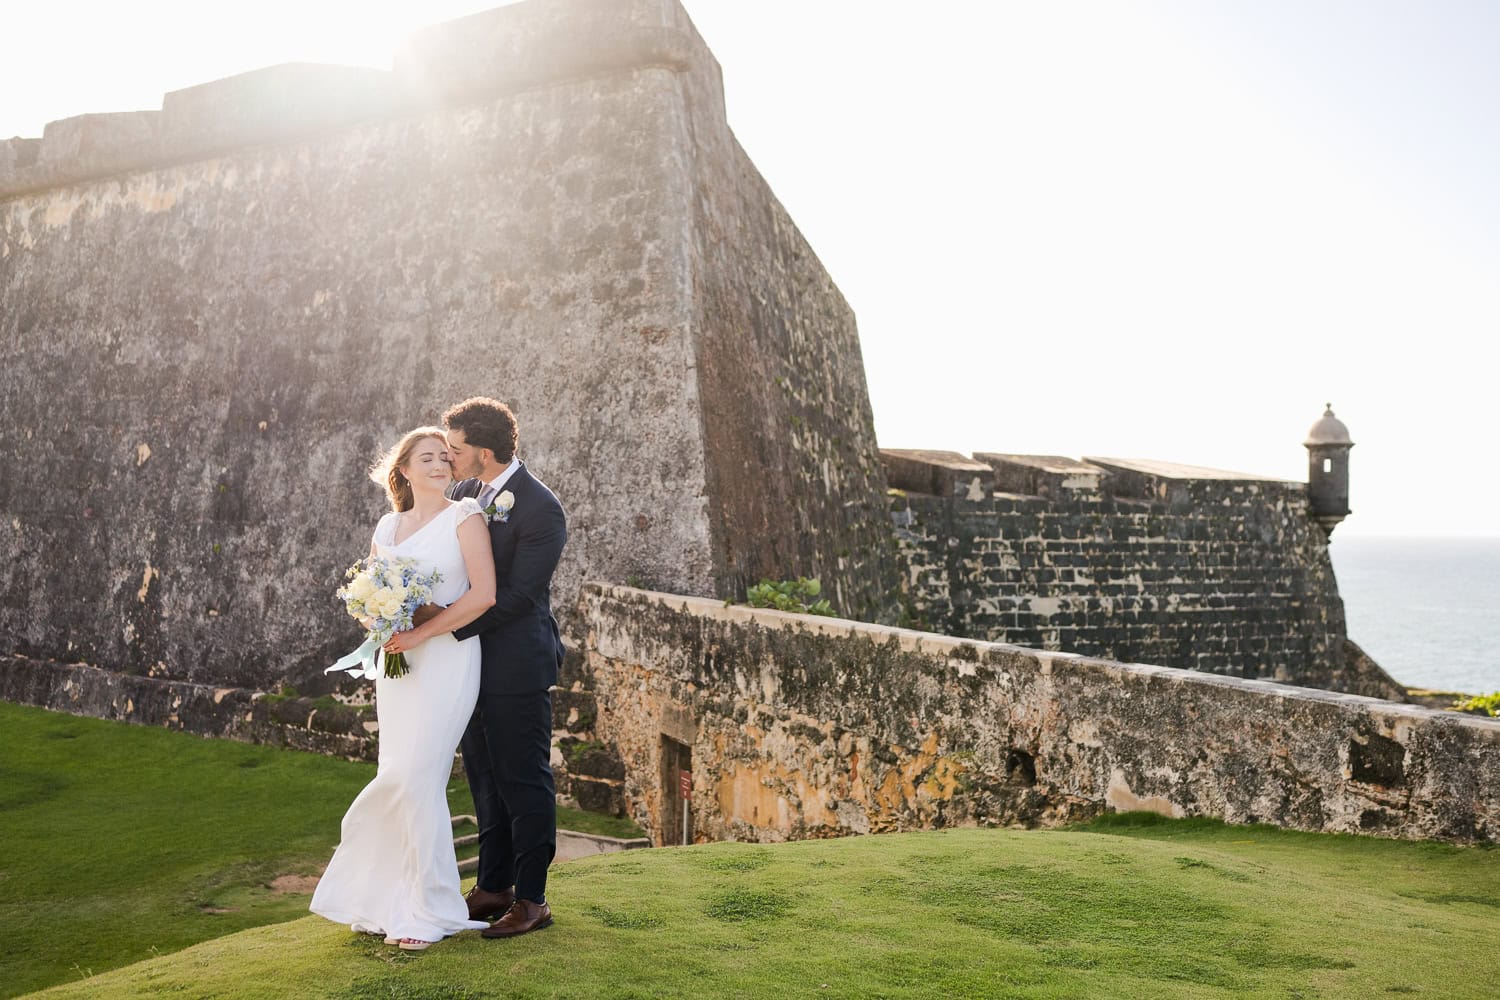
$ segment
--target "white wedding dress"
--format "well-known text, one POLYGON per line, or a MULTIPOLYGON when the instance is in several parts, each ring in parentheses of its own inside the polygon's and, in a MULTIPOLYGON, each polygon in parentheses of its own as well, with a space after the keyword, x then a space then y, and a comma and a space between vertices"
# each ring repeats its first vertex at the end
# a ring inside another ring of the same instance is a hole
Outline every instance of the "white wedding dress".
MULTIPOLYGON (((435 941, 464 930, 485 928, 488 924, 469 920, 466 902, 461 894, 446 793, 454 752, 475 707, 480 681, 480 645, 477 636, 461 641, 444 632, 406 653, 410 671, 404 677, 376 679, 379 748, 377 777, 358 794, 342 821, 340 843, 309 904, 313 912, 362 932, 383 931, 387 936, 435 941)), ((394 511, 381 518, 374 535, 376 555, 416 560, 424 572, 438 571, 443 577, 434 589, 433 602, 447 606, 468 590, 467 573, 455 530, 465 518, 481 513, 477 500, 467 499, 454 503, 398 545, 394 540, 398 516, 394 511)))

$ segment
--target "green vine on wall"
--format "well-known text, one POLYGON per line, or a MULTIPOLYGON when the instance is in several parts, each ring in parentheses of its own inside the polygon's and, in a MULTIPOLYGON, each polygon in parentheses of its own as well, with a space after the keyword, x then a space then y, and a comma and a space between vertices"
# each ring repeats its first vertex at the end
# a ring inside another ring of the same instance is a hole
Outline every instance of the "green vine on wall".
POLYGON ((818 599, 821 592, 821 586, 819 580, 800 577, 794 580, 773 581, 763 580, 747 589, 747 603, 754 607, 769 608, 791 612, 835 617, 836 613, 827 599, 818 599))

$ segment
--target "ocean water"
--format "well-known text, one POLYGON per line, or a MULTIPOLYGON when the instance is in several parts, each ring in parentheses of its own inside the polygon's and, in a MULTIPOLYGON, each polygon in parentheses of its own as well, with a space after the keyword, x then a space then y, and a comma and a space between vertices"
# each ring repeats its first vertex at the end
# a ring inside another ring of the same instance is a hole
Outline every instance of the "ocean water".
POLYGON ((1413 538, 1345 536, 1335 530, 1329 549, 1344 603, 1349 637, 1396 679, 1407 686, 1486 694, 1500 689, 1500 538, 1413 538))

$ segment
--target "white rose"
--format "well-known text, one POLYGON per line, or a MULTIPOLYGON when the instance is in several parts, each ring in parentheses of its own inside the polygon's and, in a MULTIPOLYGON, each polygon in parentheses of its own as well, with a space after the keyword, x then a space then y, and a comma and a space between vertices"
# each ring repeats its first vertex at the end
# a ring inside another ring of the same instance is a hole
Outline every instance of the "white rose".
POLYGON ((495 498, 495 504, 498 511, 507 511, 514 506, 515 502, 514 494, 508 490, 504 490, 495 498))
POLYGON ((367 576, 357 576, 349 585, 348 592, 353 599, 363 601, 376 590, 373 583, 367 576))

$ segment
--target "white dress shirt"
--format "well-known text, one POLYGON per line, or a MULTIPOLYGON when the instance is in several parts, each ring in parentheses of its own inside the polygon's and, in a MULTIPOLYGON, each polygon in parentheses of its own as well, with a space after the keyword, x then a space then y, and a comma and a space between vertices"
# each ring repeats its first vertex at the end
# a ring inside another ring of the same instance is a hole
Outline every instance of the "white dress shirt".
POLYGON ((482 508, 487 506, 502 490, 505 484, 520 467, 519 457, 515 456, 498 477, 487 484, 478 497, 478 502, 482 508))

